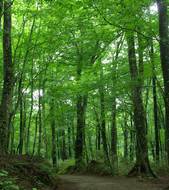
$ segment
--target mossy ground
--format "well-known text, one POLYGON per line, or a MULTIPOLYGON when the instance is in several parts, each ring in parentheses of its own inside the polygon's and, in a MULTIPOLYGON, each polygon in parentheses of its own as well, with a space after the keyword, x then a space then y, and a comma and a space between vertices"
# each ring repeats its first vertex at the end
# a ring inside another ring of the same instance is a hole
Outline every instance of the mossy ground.
POLYGON ((5 156, 1 157, 0 158, 0 176, 1 174, 0 181, 0 185, 1 185, 0 189, 5 190, 16 190, 14 189, 21 190, 35 190, 35 189, 39 190, 43 190, 56 189, 57 185, 56 184, 56 178, 54 174, 53 169, 50 163, 44 159, 42 158, 34 157, 32 158, 28 156, 5 156))

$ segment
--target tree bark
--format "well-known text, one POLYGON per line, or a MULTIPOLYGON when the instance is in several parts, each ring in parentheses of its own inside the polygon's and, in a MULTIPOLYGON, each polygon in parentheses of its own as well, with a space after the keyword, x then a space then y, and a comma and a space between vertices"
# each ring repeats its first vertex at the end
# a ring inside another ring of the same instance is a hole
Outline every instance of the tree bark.
POLYGON ((81 166, 83 163, 83 153, 85 138, 85 115, 87 103, 87 96, 78 95, 77 102, 77 130, 75 146, 75 153, 76 167, 81 167, 81 166))
POLYGON ((1 0, 0 3, 0 30, 3 28, 1 27, 2 25, 1 21, 3 13, 3 2, 4 4, 3 0, 1 0))
POLYGON ((50 106, 50 114, 51 118, 50 122, 51 120, 51 124, 52 140, 52 148, 51 153, 53 165, 55 167, 57 167, 57 150, 56 152, 57 148, 56 141, 56 135, 57 137, 56 132, 56 124, 54 114, 54 102, 52 99, 52 102, 50 106))
POLYGON ((147 134, 145 114, 144 109, 142 97, 142 82, 140 82, 139 77, 139 72, 137 66, 136 56, 135 49, 135 45, 134 32, 132 32, 127 34, 128 52, 129 65, 131 78, 132 80, 132 98, 134 114, 134 123, 136 131, 136 138, 137 142, 136 151, 136 161, 135 165, 131 171, 129 172, 129 176, 142 176, 149 175, 154 176, 154 174, 151 169, 149 162, 148 153, 148 149, 147 134))
MULTIPOLYGON (((82 165, 83 167, 83 154, 85 143, 85 122, 86 112, 87 102, 88 98, 87 95, 78 93, 80 94, 77 95, 76 109, 77 115, 77 129, 76 133, 75 148, 75 162, 76 168, 81 168, 82 165)), ((79 55, 79 60, 77 66, 77 81, 79 81, 81 77, 81 75, 83 64, 83 59, 81 55, 79 55)))
POLYGON ((155 71, 154 58, 154 53, 153 42, 151 42, 151 50, 150 55, 152 66, 152 72, 153 76, 152 76, 153 96, 153 105, 154 119, 154 123, 155 139, 155 149, 156 155, 155 153, 156 161, 159 162, 160 156, 160 135, 159 122, 158 109, 157 94, 156 77, 155 71))
POLYGON ((39 87, 39 92, 38 97, 39 95, 38 101, 39 113, 38 111, 39 115, 38 113, 39 121, 38 119, 39 123, 38 122, 39 129, 38 144, 38 155, 41 156, 42 141, 42 106, 41 102, 42 96, 41 98, 40 84, 39 87))
POLYGON ((103 83, 103 70, 101 60, 100 61, 100 85, 99 89, 100 101, 100 119, 101 135, 102 140, 104 155, 105 163, 109 166, 111 170, 113 170, 109 156, 109 152, 108 147, 106 131, 106 123, 105 106, 105 97, 104 92, 105 94, 103 83))
POLYGON ((0 108, 0 154, 5 154, 7 153, 8 139, 8 127, 10 112, 11 107, 13 90, 14 80, 14 75, 12 59, 12 55, 11 36, 11 1, 4 0, 4 21, 3 40, 3 64, 4 68, 3 81, 3 87, 1 103, 0 108))
POLYGON ((112 107, 112 119, 111 123, 112 121, 111 126, 111 146, 112 160, 113 172, 116 173, 117 173, 118 167, 118 161, 117 146, 117 130, 116 115, 116 98, 117 97, 113 96, 112 107))
POLYGON ((67 159, 67 149, 66 151, 67 147, 66 149, 66 142, 65 131, 63 128, 61 131, 62 141, 62 145, 61 156, 63 161, 67 159))
POLYGON ((168 165, 169 163, 169 52, 169 37, 168 30, 169 22, 168 13, 167 15, 168 7, 167 9, 168 4, 167 0, 157 0, 158 9, 159 15, 159 26, 160 44, 161 63, 162 68, 164 84, 164 93, 165 111, 165 117, 166 139, 166 146, 168 165))

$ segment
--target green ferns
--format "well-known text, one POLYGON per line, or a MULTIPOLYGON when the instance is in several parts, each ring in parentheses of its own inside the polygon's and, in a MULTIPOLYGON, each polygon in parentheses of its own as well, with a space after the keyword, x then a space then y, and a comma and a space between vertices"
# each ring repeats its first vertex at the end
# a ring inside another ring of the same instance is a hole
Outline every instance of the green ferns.
POLYGON ((15 184, 15 180, 9 177, 8 172, 4 170, 0 170, 0 189, 5 190, 19 190, 20 188, 15 184))

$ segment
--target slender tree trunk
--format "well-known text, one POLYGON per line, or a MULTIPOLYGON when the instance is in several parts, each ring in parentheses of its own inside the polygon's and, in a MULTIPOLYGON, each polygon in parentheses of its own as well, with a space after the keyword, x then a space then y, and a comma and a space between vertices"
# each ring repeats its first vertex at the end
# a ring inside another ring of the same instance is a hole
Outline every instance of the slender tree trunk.
POLYGON ((34 156, 35 152, 36 144, 37 138, 38 124, 38 114, 40 113, 37 113, 35 120, 35 130, 34 139, 32 151, 32 156, 34 156))
POLYGON ((62 151, 61 149, 62 160, 66 160, 67 159, 67 155, 66 144, 65 131, 63 128, 61 132, 62 140, 62 151))
POLYGON ((128 128, 127 123, 127 118, 125 115, 124 120, 123 134, 124 136, 124 159, 127 163, 128 159, 128 130, 127 126, 128 128))
POLYGON ((3 15, 3 2, 4 4, 3 0, 1 0, 0 3, 0 30, 2 29, 1 25, 2 27, 1 19, 3 15))
POLYGON ((72 145, 71 134, 71 124, 69 121, 68 126, 68 146, 69 154, 69 158, 72 158, 72 148, 71 150, 72 145))
POLYGON ((112 158, 113 172, 116 173, 118 169, 118 162, 117 147, 117 131, 116 116, 116 99, 113 95, 112 108, 112 116, 111 131, 111 148, 112 158))
POLYGON ((50 106, 50 111, 51 121, 50 119, 51 123, 52 138, 52 149, 51 153, 53 165, 55 167, 57 167, 57 153, 56 149, 57 151, 56 138, 56 127, 54 111, 54 101, 52 101, 52 104, 50 106))
POLYGON ((117 76, 118 60, 119 54, 123 44, 124 40, 124 36, 122 35, 120 40, 117 44, 116 50, 113 63, 112 66, 113 66, 112 71, 112 90, 111 88, 112 94, 112 106, 111 115, 112 113, 111 120, 111 148, 112 158, 113 174, 117 174, 118 172, 118 161, 117 144, 117 135, 118 137, 117 130, 117 123, 116 119, 117 115, 117 108, 116 91, 116 86, 117 76))
POLYGON ((96 119, 96 150, 99 150, 100 152, 101 146, 101 127, 99 117, 95 107, 94 105, 94 111, 96 119))
POLYGON ((90 155, 90 160, 94 160, 94 152, 93 148, 92 139, 91 133, 88 132, 87 137, 88 135, 88 143, 90 155))
POLYGON ((100 99, 100 116, 101 134, 103 146, 103 148, 105 159, 106 164, 112 169, 110 170, 113 170, 111 164, 109 156, 108 143, 107 144, 106 128, 106 124, 105 107, 105 99, 104 92, 105 94, 103 83, 103 69, 101 64, 102 64, 100 60, 100 85, 99 89, 100 99))
POLYGON ((13 154, 14 152, 14 145, 15 133, 14 124, 12 120, 11 122, 11 129, 10 142, 10 154, 13 154))
POLYGON ((29 152, 30 140, 30 131, 31 123, 32 119, 33 107, 34 102, 33 97, 34 84, 33 77, 33 62, 32 60, 31 75, 31 95, 30 110, 28 122, 27 132, 26 143, 26 154, 29 154, 30 150, 29 152))
POLYGON ((156 161, 159 162, 160 156, 160 137, 159 132, 160 134, 159 128, 159 124, 158 109, 157 96, 156 79, 155 71, 154 58, 154 54, 153 41, 151 44, 151 51, 150 55, 152 66, 152 70, 153 78, 152 76, 153 96, 153 104, 154 118, 154 122, 155 138, 155 143, 156 161))
POLYGON ((59 135, 60 131, 58 130, 56 131, 57 135, 56 141, 58 152, 57 150, 57 154, 58 160, 61 159, 61 153, 60 149, 61 145, 60 147, 60 140, 59 142, 60 133, 59 135))
POLYGON ((38 119, 39 123, 39 125, 38 123, 39 129, 38 144, 38 155, 41 156, 42 141, 42 108, 41 101, 42 97, 41 96, 41 92, 39 88, 39 100, 38 104, 39 110, 39 116, 38 114, 39 120, 38 119))
POLYGON ((23 122, 24 118, 23 114, 24 116, 23 109, 23 97, 21 94, 20 98, 21 96, 20 103, 20 129, 19 136, 20 134, 19 139, 18 151, 21 156, 23 152, 23 148, 24 134, 24 125, 23 123, 24 121, 23 122))
POLYGON ((169 163, 169 52, 169 33, 168 28, 169 24, 169 20, 167 12, 168 12, 168 1, 166 0, 157 0, 159 16, 159 26, 160 44, 161 63, 163 74, 164 84, 164 88, 165 114, 165 118, 166 136, 166 146, 168 165, 169 163))
MULTIPOLYGON (((71 134, 73 147, 76 147, 75 146, 75 140, 76 142, 75 138, 76 140, 75 131, 75 130, 74 117, 72 123, 71 127, 72 135, 71 134)), ((75 156, 75 152, 74 148, 72 150, 73 156, 75 156)))
POLYGON ((12 101, 12 96, 14 81, 14 76, 12 59, 12 55, 11 36, 11 1, 4 0, 4 20, 3 39, 3 64, 4 68, 3 72, 3 79, 4 79, 3 83, 3 87, 1 103, 0 108, 0 154, 5 154, 7 153, 8 139, 8 127, 10 112, 12 101))

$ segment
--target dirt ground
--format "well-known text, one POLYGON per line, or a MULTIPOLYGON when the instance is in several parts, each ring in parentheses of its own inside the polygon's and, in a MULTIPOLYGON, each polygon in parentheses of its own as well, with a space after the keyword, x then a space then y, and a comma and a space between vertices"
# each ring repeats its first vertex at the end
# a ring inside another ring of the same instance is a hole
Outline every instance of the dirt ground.
POLYGON ((61 181, 58 187, 58 190, 162 190, 166 189, 169 185, 169 178, 163 178, 146 180, 137 178, 117 177, 100 177, 90 176, 70 175, 62 175, 64 176, 60 176, 60 181, 61 181))

